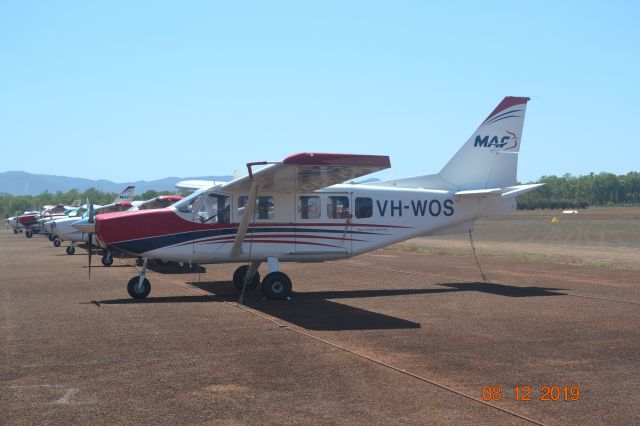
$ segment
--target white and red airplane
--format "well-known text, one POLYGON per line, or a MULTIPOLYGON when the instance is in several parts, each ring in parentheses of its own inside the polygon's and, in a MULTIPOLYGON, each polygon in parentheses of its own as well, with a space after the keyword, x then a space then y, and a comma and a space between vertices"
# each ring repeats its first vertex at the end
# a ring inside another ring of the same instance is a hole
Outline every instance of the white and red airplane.
MULTIPOLYGON (((268 265, 268 273, 261 282, 262 293, 269 299, 288 299, 292 288, 291 279, 280 270, 280 262, 318 262, 348 258, 414 237, 469 232, 478 217, 510 213, 516 209, 516 196, 537 188, 540 184, 517 185, 516 173, 526 106, 529 97, 505 97, 438 174, 367 184, 338 184, 391 166, 388 156, 311 153, 295 154, 275 163, 248 163, 248 176, 197 191, 167 209, 94 215, 73 225, 83 232, 95 232, 101 245, 138 256, 198 263, 246 263, 234 272, 233 284, 241 290, 256 288, 260 283, 258 268, 265 261, 268 265), (257 165, 267 165, 258 171, 251 169, 257 165)), ((132 298, 145 298, 152 287, 145 276, 146 260, 140 274, 129 281, 127 288, 132 298)))

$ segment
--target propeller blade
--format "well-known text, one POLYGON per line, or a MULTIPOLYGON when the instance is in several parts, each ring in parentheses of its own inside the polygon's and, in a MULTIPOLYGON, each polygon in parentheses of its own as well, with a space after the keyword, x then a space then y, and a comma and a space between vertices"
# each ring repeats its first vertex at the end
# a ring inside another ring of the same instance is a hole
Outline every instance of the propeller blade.
POLYGON ((89 233, 88 236, 88 266, 89 280, 91 276, 92 256, 92 251, 93 247, 92 246, 93 234, 89 233))

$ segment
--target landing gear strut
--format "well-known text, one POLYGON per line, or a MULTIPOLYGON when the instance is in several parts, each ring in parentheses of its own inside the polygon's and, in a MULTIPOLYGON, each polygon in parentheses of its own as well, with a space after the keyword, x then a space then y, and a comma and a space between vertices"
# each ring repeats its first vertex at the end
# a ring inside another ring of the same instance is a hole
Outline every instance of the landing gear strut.
POLYGON ((135 299, 142 299, 146 298, 149 294, 151 290, 151 286, 149 280, 145 278, 147 263, 148 259, 144 257, 142 268, 139 275, 134 277, 129 281, 127 286, 127 290, 130 296, 135 299))

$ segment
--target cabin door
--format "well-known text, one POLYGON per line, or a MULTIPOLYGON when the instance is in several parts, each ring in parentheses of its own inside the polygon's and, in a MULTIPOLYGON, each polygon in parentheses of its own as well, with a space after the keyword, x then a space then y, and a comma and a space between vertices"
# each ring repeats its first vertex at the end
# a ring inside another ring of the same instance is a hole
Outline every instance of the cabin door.
POLYGON ((351 193, 334 193, 328 194, 316 193, 297 195, 295 252, 299 254, 328 253, 351 253, 352 248, 351 223, 351 193))

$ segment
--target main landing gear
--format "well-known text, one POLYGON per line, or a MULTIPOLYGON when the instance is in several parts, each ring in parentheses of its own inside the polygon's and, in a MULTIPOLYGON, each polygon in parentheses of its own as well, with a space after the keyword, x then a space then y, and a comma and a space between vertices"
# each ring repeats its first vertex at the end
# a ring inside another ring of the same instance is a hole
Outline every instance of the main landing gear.
MULTIPOLYGON (((269 257, 268 262, 270 272, 263 278, 261 286, 262 293, 265 298, 272 300, 279 300, 290 299, 292 288, 292 284, 290 278, 285 274, 279 271, 279 263, 277 258, 269 257)), ((233 276, 233 284, 239 290, 251 291, 257 288, 260 282, 260 276, 258 272, 259 262, 253 262, 249 265, 245 265, 238 267, 233 276)))
MULTIPOLYGON (((269 267, 269 272, 262 280, 261 287, 263 296, 267 299, 274 300, 290 300, 292 289, 292 283, 289 277, 284 273, 279 271, 279 263, 277 258, 271 257, 267 259, 269 267)), ((255 290, 260 284, 260 275, 258 271, 261 262, 252 262, 248 265, 244 265, 237 268, 233 275, 233 285, 240 291, 248 291, 255 290)), ((130 296, 135 299, 145 299, 150 293, 151 289, 151 285, 149 281, 146 277, 146 272, 148 259, 141 259, 141 269, 139 274, 130 279, 127 285, 127 290, 130 296)))

